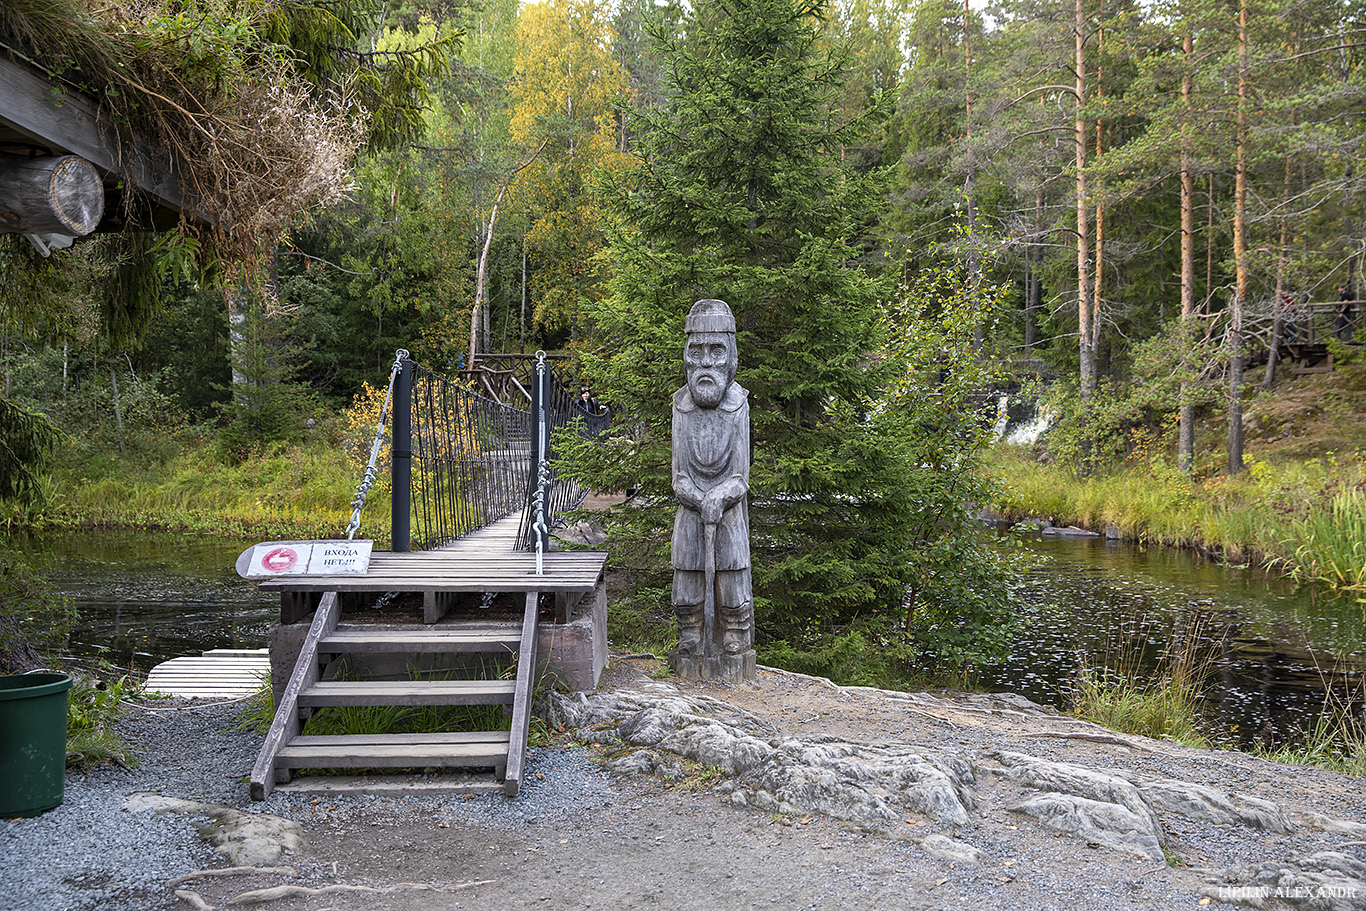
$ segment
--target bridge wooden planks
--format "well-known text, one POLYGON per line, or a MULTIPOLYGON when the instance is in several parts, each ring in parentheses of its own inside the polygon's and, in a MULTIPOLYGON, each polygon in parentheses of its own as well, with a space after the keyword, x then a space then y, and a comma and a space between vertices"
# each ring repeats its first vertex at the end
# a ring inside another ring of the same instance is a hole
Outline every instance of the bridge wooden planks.
POLYGON ((262 589, 303 592, 347 591, 524 592, 533 589, 548 592, 592 592, 601 577, 607 556, 604 552, 554 551, 543 555, 543 574, 536 575, 536 553, 514 550, 520 516, 513 515, 497 521, 440 549, 397 553, 381 551, 372 554, 368 571, 365 575, 286 576, 261 582, 262 589))

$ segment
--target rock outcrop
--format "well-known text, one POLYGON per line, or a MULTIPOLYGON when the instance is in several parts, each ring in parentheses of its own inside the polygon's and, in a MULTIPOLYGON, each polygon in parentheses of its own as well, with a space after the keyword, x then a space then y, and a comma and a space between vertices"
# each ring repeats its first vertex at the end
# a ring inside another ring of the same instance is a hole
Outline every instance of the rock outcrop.
MULTIPOLYGON (((1157 863, 1175 862, 1166 827, 1196 824, 1281 836, 1306 829, 1360 837, 1366 825, 1317 814, 1289 814, 1270 800, 1203 784, 1112 768, 1093 768, 1000 748, 975 751, 942 747, 927 751, 896 740, 860 742, 826 735, 787 737, 759 718, 706 696, 687 696, 669 684, 655 682, 602 695, 551 696, 555 721, 575 730, 579 740, 607 747, 607 768, 620 773, 678 778, 699 767, 717 781, 713 789, 732 804, 778 814, 820 814, 885 831, 954 863, 979 863, 984 852, 957 833, 907 834, 908 815, 956 828, 974 827, 1003 810, 1087 842, 1157 863)), ((1366 907, 1366 865, 1342 853, 1321 852, 1306 856, 1206 872, 1207 895, 1256 907, 1274 907, 1273 899, 1293 908, 1334 910, 1366 907)), ((1039 736, 1065 736, 1141 749, 1149 748, 1097 730, 1063 733, 1040 731, 1039 736)), ((1046 716, 1021 699, 1007 706, 997 701, 975 711, 1046 716)), ((888 697, 928 711, 923 693, 913 700, 889 692, 888 697)))

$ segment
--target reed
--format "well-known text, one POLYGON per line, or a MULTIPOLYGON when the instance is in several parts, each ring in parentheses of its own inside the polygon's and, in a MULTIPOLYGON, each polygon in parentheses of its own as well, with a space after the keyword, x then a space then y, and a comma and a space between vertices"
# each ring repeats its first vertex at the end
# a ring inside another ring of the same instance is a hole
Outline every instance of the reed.
POLYGON ((1073 694, 1073 712, 1080 717, 1117 732, 1174 741, 1188 746, 1207 747, 1210 743, 1199 728, 1199 676, 1179 664, 1167 672, 1145 677, 1133 667, 1087 669, 1080 673, 1073 694))
POLYGON ((1189 746, 1206 747, 1210 742, 1200 731, 1197 725, 1198 688, 1189 681, 1167 676, 1144 681, 1132 678, 1118 679, 1087 675, 1079 680, 1074 696, 1074 712, 1079 716, 1114 731, 1173 741, 1189 746))
MULTIPOLYGON (((197 534, 280 537, 337 537, 345 528, 351 515, 351 499, 361 475, 341 449, 320 439, 306 443, 278 446, 233 464, 220 458, 212 441, 192 442, 163 463, 149 464, 97 458, 61 467, 53 487, 63 492, 47 512, 51 525, 92 527, 152 527, 197 534)), ((387 539, 391 511, 387 488, 377 486, 368 497, 358 537, 387 539)))
POLYGON ((1264 758, 1283 763, 1314 766, 1355 777, 1366 777, 1366 721, 1362 716, 1362 705, 1366 703, 1366 679, 1352 691, 1344 692, 1327 686, 1324 703, 1313 723, 1299 732, 1301 736, 1294 742, 1274 748, 1255 748, 1254 753, 1264 758))
POLYGON ((1312 510, 1294 518, 1287 524, 1283 547, 1294 554, 1285 561, 1295 577, 1319 580, 1339 588, 1351 590, 1366 589, 1366 495, 1358 488, 1334 495, 1327 509, 1312 510))
POLYGON ((1210 741, 1200 730, 1201 685, 1212 671, 1212 663, 1198 653, 1198 643, 1203 640, 1201 623, 1187 623, 1174 629, 1170 647, 1154 660, 1145 660, 1149 642, 1141 626, 1125 631, 1129 624, 1120 624, 1118 634, 1126 637, 1108 647, 1098 667, 1081 660, 1072 696, 1072 710, 1078 716, 1115 731, 1178 742, 1188 746, 1207 747, 1210 741))
POLYGON ((1303 734, 1303 745, 1287 745, 1271 750, 1254 750, 1255 754, 1270 760, 1290 764, 1314 766, 1354 777, 1366 777, 1366 733, 1360 721, 1349 716, 1321 715, 1303 734))

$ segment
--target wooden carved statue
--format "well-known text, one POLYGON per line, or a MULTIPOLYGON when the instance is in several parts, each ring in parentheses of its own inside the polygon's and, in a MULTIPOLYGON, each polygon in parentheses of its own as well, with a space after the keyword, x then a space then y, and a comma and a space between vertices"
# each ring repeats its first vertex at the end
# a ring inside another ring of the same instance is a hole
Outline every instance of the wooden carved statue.
POLYGON ((673 604, 679 625, 679 647, 671 656, 671 666, 682 677, 737 680, 754 678, 752 589, 747 502, 750 454, 748 392, 734 381, 738 362, 734 318, 728 304, 719 300, 702 300, 693 305, 687 318, 684 357, 686 385, 674 394, 672 410, 672 484, 679 503, 672 538, 673 604))

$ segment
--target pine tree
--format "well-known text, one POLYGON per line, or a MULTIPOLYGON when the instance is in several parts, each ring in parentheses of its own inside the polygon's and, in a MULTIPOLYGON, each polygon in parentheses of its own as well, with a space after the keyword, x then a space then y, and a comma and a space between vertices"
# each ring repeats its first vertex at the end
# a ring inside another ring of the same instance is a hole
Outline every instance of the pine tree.
POLYGON ((657 32, 668 80, 666 105, 643 113, 635 129, 642 164, 613 189, 615 220, 611 232, 612 295, 595 308, 598 350, 584 353, 585 372, 626 421, 613 440, 593 453, 582 452, 578 470, 601 489, 639 489, 616 534, 618 566, 641 571, 637 585, 651 585, 666 609, 667 533, 675 506, 669 483, 670 396, 681 384, 684 315, 697 298, 724 298, 736 313, 740 362, 737 380, 750 394, 753 448, 750 501, 758 645, 816 643, 818 636, 883 609, 896 616, 906 588, 909 502, 904 463, 887 437, 852 404, 869 401, 885 378, 869 354, 877 348, 879 285, 851 264, 877 195, 874 181, 841 165, 838 151, 856 138, 864 122, 834 108, 845 61, 817 41, 828 10, 824 0, 707 0, 696 5, 678 33, 657 32))

